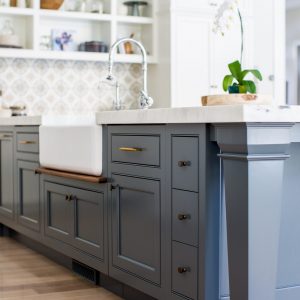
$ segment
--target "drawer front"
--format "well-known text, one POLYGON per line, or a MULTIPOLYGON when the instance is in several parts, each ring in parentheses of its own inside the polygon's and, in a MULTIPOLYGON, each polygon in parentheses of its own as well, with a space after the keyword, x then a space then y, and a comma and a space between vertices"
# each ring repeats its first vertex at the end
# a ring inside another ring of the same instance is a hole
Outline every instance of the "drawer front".
POLYGON ((160 136, 132 135, 112 135, 112 143, 111 148, 112 162, 117 162, 134 164, 158 167, 160 166, 160 136))
POLYGON ((19 152, 38 153, 39 153, 39 137, 38 133, 17 133, 17 151, 19 152))
POLYGON ((179 243, 173 241, 172 246, 172 291, 187 297, 191 299, 197 299, 198 289, 197 291, 198 283, 197 285, 198 280, 197 271, 198 266, 197 253, 197 248, 179 243))
POLYGON ((173 190, 172 195, 172 236, 173 240, 188 244, 194 246, 198 246, 198 194, 191 192, 181 191, 177 190, 173 190))
POLYGON ((172 187, 178 189, 190 191, 198 192, 199 180, 198 181, 199 165, 199 142, 198 137, 186 137, 176 136, 172 138, 172 187))

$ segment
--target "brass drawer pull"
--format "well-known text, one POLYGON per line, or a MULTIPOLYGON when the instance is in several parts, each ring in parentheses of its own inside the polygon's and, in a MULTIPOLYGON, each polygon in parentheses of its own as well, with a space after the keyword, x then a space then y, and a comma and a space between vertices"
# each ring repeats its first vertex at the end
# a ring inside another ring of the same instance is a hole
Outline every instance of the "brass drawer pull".
POLYGON ((13 136, 14 135, 4 134, 2 135, 0 135, 0 140, 11 139, 13 136))
POLYGON ((23 140, 25 141, 19 141, 19 144, 22 145, 36 144, 36 142, 34 141, 27 141, 23 140))
POLYGON ((187 214, 178 214, 177 218, 179 219, 177 220, 183 221, 191 218, 191 216, 187 214))
POLYGON ((183 274, 189 272, 190 272, 190 268, 188 267, 178 267, 178 268, 177 270, 179 274, 183 274))
POLYGON ((179 161, 178 164, 179 167, 186 167, 191 166, 191 162, 189 161, 179 161))
POLYGON ((130 147, 120 147, 119 149, 120 151, 129 152, 142 152, 143 150, 142 148, 130 147))

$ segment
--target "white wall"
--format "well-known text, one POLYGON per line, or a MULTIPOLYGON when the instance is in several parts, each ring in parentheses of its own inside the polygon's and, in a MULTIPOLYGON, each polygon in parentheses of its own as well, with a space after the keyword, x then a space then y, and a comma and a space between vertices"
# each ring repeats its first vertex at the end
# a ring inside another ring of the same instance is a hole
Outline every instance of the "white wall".
POLYGON ((300 45, 300 6, 296 7, 293 7, 287 10, 286 17, 287 15, 286 22, 286 32, 287 30, 286 37, 286 77, 289 83, 288 88, 288 104, 299 104, 297 94, 297 79, 298 71, 297 50, 297 45, 300 45))

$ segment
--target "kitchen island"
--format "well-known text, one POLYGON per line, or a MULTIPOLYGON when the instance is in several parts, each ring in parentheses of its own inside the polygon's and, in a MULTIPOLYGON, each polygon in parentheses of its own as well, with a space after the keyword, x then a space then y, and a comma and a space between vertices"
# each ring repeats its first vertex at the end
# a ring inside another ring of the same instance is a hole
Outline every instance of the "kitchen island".
MULTIPOLYGON (((196 281, 198 285, 198 294, 190 295, 193 288, 191 281, 185 282, 186 288, 189 292, 188 297, 194 299, 224 299, 228 297, 230 288, 231 300, 259 300, 274 299, 295 300, 300 298, 300 261, 299 257, 300 245, 297 236, 300 230, 299 213, 300 206, 295 196, 299 194, 300 164, 299 140, 300 136, 300 107, 278 106, 244 106, 229 106, 165 109, 138 111, 105 112, 97 114, 98 123, 113 126, 113 133, 125 131, 138 135, 146 131, 149 124, 164 124, 166 132, 162 145, 166 147, 166 172, 167 176, 166 191, 168 221, 167 230, 172 232, 167 238, 167 256, 169 260, 167 264, 167 285, 174 295, 177 291, 177 272, 174 260, 178 257, 176 241, 186 244, 187 234, 180 239, 176 236, 182 234, 182 228, 176 226, 176 218, 178 198, 188 202, 189 196, 181 191, 194 190, 185 186, 191 186, 197 172, 182 171, 182 177, 178 178, 179 169, 176 164, 181 162, 177 156, 179 152, 187 161, 187 165, 180 168, 192 169, 195 162, 191 162, 193 137, 199 138, 199 147, 194 146, 199 153, 199 215, 199 244, 198 253, 199 267, 196 281), (218 159, 220 159, 220 177, 218 171, 218 159), (173 191, 181 190, 179 196, 173 191), (140 123, 139 127, 129 127, 140 123)), ((129 141, 130 146, 139 146, 129 141)), ((190 257, 190 252, 186 251, 185 255, 190 257)), ((185 280, 184 274, 181 280, 185 280)))
POLYGON ((1 189, 0 223, 43 245, 96 270, 120 283, 144 293, 135 299, 189 299, 206 300, 229 299, 229 286, 232 300, 300 300, 300 223, 299 218, 300 204, 298 200, 300 171, 300 108, 285 106, 225 106, 221 107, 210 107, 104 112, 96 114, 97 124, 103 127, 103 175, 108 181, 104 183, 84 183, 79 180, 63 179, 35 172, 38 168, 38 128, 43 122, 43 117, 0 120, 1 131, 3 135, 1 142, 1 179, 7 188, 1 189), (25 137, 33 143, 24 143, 25 137))

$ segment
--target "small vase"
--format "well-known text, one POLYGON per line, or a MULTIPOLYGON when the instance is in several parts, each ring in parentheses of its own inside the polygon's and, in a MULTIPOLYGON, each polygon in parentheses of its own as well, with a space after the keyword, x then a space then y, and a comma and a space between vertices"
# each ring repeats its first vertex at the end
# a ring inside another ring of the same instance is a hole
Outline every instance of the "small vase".
POLYGON ((239 94, 240 93, 239 88, 239 86, 237 85, 233 85, 229 87, 228 90, 229 94, 239 94))

